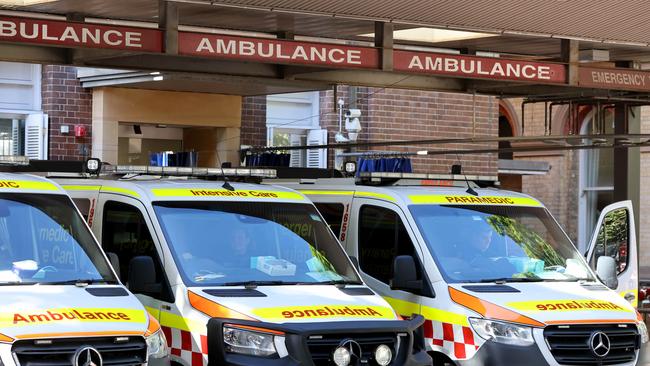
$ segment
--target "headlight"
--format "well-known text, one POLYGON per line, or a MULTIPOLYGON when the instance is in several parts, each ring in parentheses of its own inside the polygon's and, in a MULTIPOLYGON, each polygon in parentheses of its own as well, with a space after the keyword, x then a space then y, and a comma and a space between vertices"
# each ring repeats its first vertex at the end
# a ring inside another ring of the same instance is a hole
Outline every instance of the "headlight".
POLYGON ((648 330, 646 324, 643 322, 638 322, 637 324, 642 343, 647 343, 649 340, 648 330))
POLYGON ((249 327, 226 324, 223 328, 223 337, 225 345, 225 350, 228 352, 256 356, 269 357, 267 356, 277 355, 284 358, 288 353, 285 344, 285 338, 283 333, 271 330, 260 329, 249 327))
POLYGON ((491 340, 498 343, 521 346, 526 346, 534 344, 534 340, 532 336, 532 328, 508 323, 500 322, 479 318, 470 318, 469 320, 472 327, 479 336, 487 340, 491 340))
POLYGON ((168 351, 166 339, 162 331, 160 330, 155 333, 147 338, 146 341, 148 350, 148 354, 149 358, 157 359, 159 358, 163 358, 168 356, 168 351))

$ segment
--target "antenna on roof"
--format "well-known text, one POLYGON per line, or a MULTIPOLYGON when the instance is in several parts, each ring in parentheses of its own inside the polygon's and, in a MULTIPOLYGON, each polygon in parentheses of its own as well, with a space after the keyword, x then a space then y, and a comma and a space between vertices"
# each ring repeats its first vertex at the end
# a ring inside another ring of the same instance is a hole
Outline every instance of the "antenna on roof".
POLYGON ((228 182, 228 178, 225 174, 223 165, 220 159, 218 149, 215 149, 215 154, 217 158, 221 172, 221 174, 224 180, 222 187, 223 188, 229 191, 235 191, 235 188, 228 182))
POLYGON ((477 196, 479 195, 471 186, 467 178, 466 174, 462 173, 462 165, 458 154, 456 154, 457 159, 459 164, 457 165, 452 165, 452 169, 451 173, 454 174, 462 174, 464 177, 467 187, 466 193, 471 194, 469 195, 477 196))

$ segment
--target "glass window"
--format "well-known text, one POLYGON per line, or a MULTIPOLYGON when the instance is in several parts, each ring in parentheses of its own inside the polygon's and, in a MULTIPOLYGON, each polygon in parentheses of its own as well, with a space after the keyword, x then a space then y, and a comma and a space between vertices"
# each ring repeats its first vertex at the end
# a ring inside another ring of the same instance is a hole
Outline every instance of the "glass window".
POLYGON ((449 282, 491 282, 499 280, 508 281, 563 281, 594 280, 583 258, 545 209, 532 207, 411 205, 410 209, 420 230, 442 273, 449 282))
POLYGON ((79 280, 112 283, 116 280, 100 249, 68 197, 60 195, 16 194, 0 194, 0 283, 25 283, 60 284, 79 280))
POLYGON ((90 209, 91 204, 90 203, 90 199, 84 198, 73 198, 72 200, 79 210, 86 221, 87 221, 90 209))
MULTIPOLYGON (((141 212, 138 208, 131 205, 115 201, 109 201, 105 203, 104 211, 102 233, 102 245, 107 253, 115 253, 119 259, 120 277, 124 283, 128 283, 129 267, 131 259, 137 256, 149 256, 153 258, 156 272, 156 281, 160 283, 166 284, 166 278, 162 266, 161 261, 156 249, 152 236, 145 220, 141 212)), ((163 290, 161 294, 150 294, 163 300, 171 302, 169 289, 163 285, 163 290)))
POLYGON ((340 238, 341 229, 342 221, 344 213, 344 205, 337 203, 315 203, 315 205, 325 220, 332 230, 335 235, 340 238))
MULTIPOLYGON (((358 236, 359 256, 360 267, 363 272, 388 285, 393 275, 393 266, 395 257, 401 255, 410 255, 418 263, 418 257, 413 243, 399 215, 391 209, 369 205, 365 205, 360 208, 358 236)), ((421 270, 418 265, 417 270, 418 278, 421 278, 421 270)))
POLYGON ((338 282, 358 283, 359 280, 339 243, 331 234, 312 205, 284 203, 193 201, 195 202, 156 202, 154 207, 168 244, 171 249, 185 282, 189 285, 199 286, 218 285, 239 285, 249 282, 273 284, 312 284, 338 282))
POLYGON ((21 119, 0 118, 0 155, 25 155, 25 148, 24 144, 25 136, 25 120, 21 119))
POLYGON ((595 245, 594 254, 591 263, 591 267, 595 269, 599 257, 603 255, 609 256, 615 259, 617 263, 617 273, 622 273, 626 268, 628 264, 629 242, 629 217, 627 209, 619 209, 610 212, 606 215, 597 236, 595 245))

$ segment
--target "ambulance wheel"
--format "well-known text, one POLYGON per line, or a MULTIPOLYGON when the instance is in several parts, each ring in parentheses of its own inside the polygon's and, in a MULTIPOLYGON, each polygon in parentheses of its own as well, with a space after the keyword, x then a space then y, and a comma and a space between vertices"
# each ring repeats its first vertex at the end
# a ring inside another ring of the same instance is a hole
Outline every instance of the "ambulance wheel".
POLYGON ((433 366, 455 366, 454 362, 445 355, 441 353, 437 352, 429 352, 429 354, 433 360, 433 366))

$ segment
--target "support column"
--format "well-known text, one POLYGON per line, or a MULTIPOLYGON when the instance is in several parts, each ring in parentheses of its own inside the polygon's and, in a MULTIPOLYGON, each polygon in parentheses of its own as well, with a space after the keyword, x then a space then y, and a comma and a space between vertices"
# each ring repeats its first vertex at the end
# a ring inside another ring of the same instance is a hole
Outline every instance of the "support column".
MULTIPOLYGON (((640 147, 614 148, 614 201, 631 200, 634 208, 636 233, 637 238, 639 238, 640 195, 640 147)), ((614 134, 639 134, 641 131, 640 114, 641 112, 639 107, 630 107, 624 104, 617 104, 615 108, 615 123, 614 134)))
POLYGON ((167 54, 178 54, 178 35, 179 13, 177 4, 173 2, 164 0, 159 0, 159 28, 164 31, 164 52, 167 54))
POLYGON ((567 80, 568 84, 573 86, 578 85, 579 79, 578 73, 579 63, 579 42, 575 40, 561 39, 561 55, 562 61, 568 64, 567 75, 567 80))
POLYGON ((92 153, 93 157, 98 158, 103 161, 113 164, 118 164, 118 121, 110 119, 110 111, 105 107, 104 91, 100 88, 93 90, 92 111, 92 153))
POLYGON ((379 48, 380 54, 380 66, 383 71, 393 71, 393 24, 381 22, 375 22, 375 47, 379 48))

